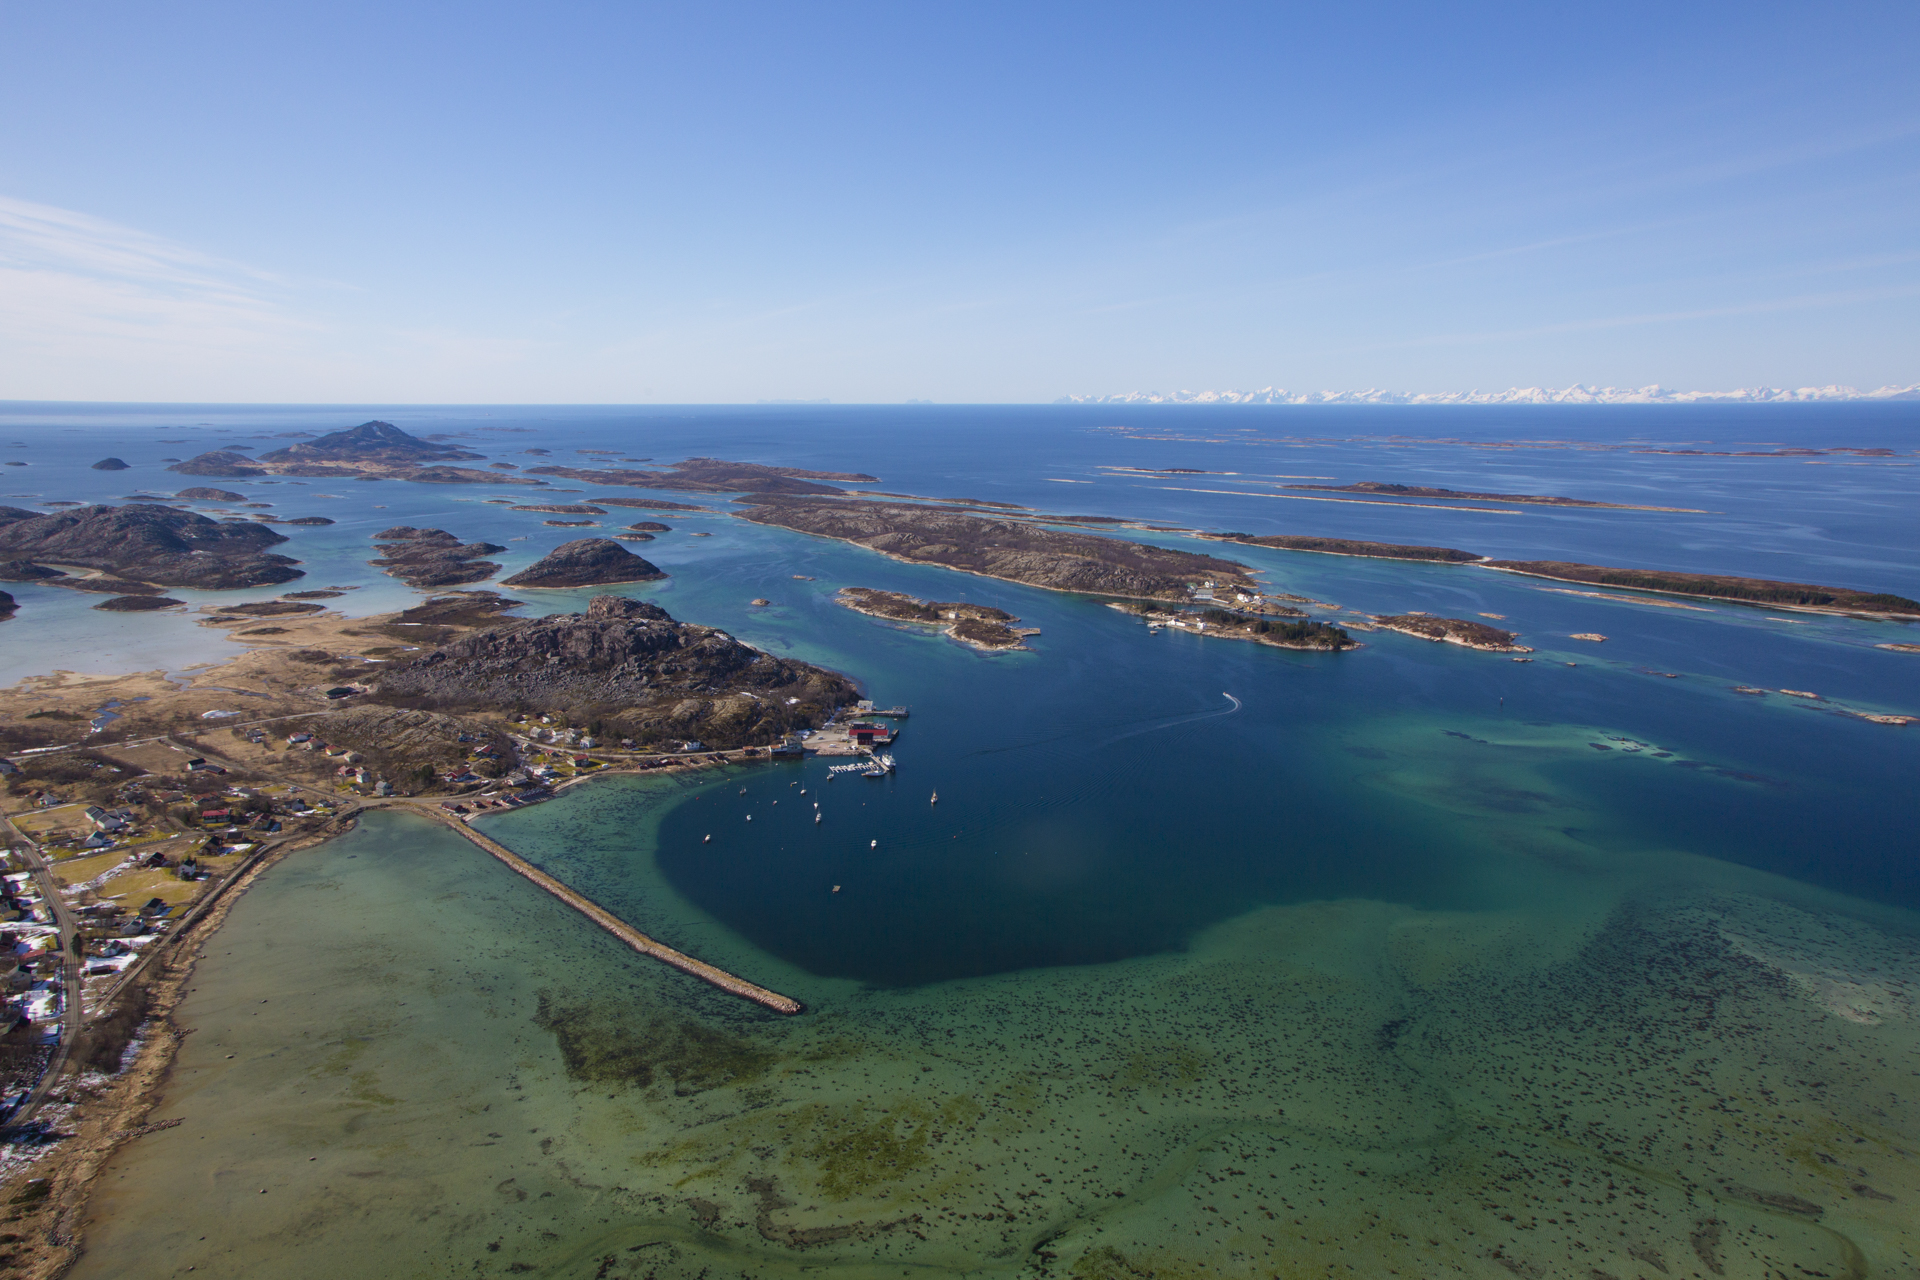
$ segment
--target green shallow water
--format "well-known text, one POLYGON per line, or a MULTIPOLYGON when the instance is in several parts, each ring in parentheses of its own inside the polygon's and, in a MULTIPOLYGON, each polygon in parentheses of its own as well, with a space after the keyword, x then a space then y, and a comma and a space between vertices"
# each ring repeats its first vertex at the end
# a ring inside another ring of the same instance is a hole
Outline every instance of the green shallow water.
MULTIPOLYGON (((103 1179, 78 1276, 647 1275, 981 1272, 1079 1275, 1698 1275, 1710 1256, 1725 1275, 1910 1273, 1920 1176, 1911 1090, 1919 964, 1905 920, 1761 873, 1666 850, 1624 858, 1566 835, 1556 827, 1507 837, 1490 855, 1536 887, 1530 903, 1489 911, 1430 911, 1360 899, 1263 907, 1202 931, 1183 952, 890 990, 805 977, 679 900, 642 859, 593 887, 605 898, 649 899, 641 924, 810 1003, 806 1017, 778 1019, 635 956, 456 837, 419 821, 389 816, 275 869, 235 907, 179 1016, 189 1035, 160 1117, 184 1123, 133 1143, 103 1179)), ((502 836, 565 862, 572 798, 495 827, 502 836)), ((681 788, 652 780, 621 784, 637 843, 681 788)), ((1405 757, 1382 785, 1432 793, 1435 765, 1405 757)), ((1464 783, 1454 767, 1440 789, 1457 811, 1464 783)))

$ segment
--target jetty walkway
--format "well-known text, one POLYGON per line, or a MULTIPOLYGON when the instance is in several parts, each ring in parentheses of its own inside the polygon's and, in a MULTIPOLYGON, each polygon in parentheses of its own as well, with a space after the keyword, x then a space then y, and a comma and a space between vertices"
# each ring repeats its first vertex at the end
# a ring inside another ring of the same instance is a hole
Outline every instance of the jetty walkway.
POLYGON ((440 820, 515 872, 578 911, 634 949, 739 997, 789 1016, 803 1011, 804 1007, 799 1001, 764 988, 678 951, 634 929, 596 903, 525 861, 506 847, 461 821, 440 820))

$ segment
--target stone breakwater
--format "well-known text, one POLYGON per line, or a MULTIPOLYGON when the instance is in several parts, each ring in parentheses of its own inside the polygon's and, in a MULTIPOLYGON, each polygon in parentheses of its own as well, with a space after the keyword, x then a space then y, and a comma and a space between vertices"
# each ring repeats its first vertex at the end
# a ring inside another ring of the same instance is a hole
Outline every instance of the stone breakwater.
POLYGON ((517 873, 576 910, 632 948, 721 989, 785 1015, 794 1015, 805 1010, 800 1002, 760 986, 673 949, 632 928, 607 910, 525 861, 494 840, 462 822, 448 822, 450 827, 517 873))

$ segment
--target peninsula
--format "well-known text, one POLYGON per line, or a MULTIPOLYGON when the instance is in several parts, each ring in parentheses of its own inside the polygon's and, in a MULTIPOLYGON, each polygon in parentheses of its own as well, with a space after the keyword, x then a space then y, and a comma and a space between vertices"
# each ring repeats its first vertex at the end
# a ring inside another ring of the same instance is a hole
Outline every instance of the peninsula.
POLYGON ((998 608, 961 602, 927 602, 906 594, 859 587, 844 587, 835 595, 835 602, 861 613, 880 618, 932 626, 964 645, 989 652, 1027 648, 1024 638, 1038 633, 1038 629, 1012 627, 1020 618, 998 608))
POLYGON ((861 545, 900 560, 927 563, 1052 590, 1143 599, 1185 602, 1197 589, 1218 585, 1252 590, 1248 567, 1233 561, 1077 531, 1046 528, 1027 521, 941 506, 853 499, 830 499, 757 493, 737 501, 747 505, 743 519, 861 545))

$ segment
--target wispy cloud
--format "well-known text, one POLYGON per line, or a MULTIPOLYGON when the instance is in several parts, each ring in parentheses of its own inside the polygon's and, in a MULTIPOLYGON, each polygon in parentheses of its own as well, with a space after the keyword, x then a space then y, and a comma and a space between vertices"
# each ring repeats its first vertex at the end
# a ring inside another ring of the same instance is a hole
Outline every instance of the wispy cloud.
POLYGON ((77 212, 0 196, 0 342, 0 396, 74 394, 74 370, 90 366, 102 396, 116 394, 117 374, 188 368, 198 370, 245 355, 280 354, 310 338, 320 327, 296 314, 286 285, 268 273, 220 259, 152 234, 77 212))

